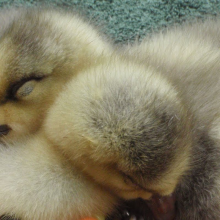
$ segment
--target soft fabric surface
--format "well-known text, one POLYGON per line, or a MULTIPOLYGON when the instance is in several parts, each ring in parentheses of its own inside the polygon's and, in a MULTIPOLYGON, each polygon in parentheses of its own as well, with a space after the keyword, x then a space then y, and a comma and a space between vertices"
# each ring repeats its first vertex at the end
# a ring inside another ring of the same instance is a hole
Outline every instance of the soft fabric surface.
POLYGON ((46 4, 58 6, 67 7, 71 10, 73 8, 81 12, 90 18, 93 18, 97 24, 101 26, 105 33, 112 38, 116 43, 121 42, 134 41, 132 40, 141 38, 146 34, 154 30, 160 29, 174 23, 180 23, 186 20, 191 20, 195 18, 205 18, 209 16, 217 16, 220 12, 220 0, 0 0, 0 7, 7 7, 11 5, 19 6, 24 5, 28 6, 40 4, 46 4))

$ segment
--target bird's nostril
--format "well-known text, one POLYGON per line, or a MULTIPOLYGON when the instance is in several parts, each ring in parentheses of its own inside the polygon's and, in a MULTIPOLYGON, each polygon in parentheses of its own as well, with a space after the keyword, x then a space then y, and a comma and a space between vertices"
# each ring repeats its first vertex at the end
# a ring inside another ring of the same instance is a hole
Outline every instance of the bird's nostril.
POLYGON ((8 134, 11 129, 9 126, 4 124, 5 125, 0 125, 0 137, 8 134))

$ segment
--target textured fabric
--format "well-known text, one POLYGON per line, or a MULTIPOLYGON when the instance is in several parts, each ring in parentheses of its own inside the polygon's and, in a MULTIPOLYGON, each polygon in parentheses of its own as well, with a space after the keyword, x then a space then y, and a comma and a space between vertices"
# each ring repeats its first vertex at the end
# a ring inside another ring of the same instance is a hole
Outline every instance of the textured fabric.
POLYGON ((58 6, 67 7, 71 10, 74 9, 84 14, 88 17, 94 19, 96 24, 101 25, 105 33, 112 38, 116 43, 130 41, 140 38, 154 30, 160 29, 174 23, 178 23, 195 18, 205 18, 208 16, 217 16, 220 12, 220 0, 0 0, 0 7, 7 7, 11 5, 19 6, 24 5, 28 6, 40 4, 46 4, 58 6))

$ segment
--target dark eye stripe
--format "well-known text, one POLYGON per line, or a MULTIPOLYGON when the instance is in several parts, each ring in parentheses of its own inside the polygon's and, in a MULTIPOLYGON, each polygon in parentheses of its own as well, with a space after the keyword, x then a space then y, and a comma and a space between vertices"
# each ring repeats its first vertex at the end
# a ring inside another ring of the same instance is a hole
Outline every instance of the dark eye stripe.
POLYGON ((23 78, 16 82, 12 84, 9 88, 7 92, 7 96, 6 99, 12 100, 16 100, 16 94, 19 88, 25 84, 27 82, 33 80, 39 81, 43 79, 44 76, 28 76, 30 77, 23 78))
POLYGON ((4 216, 0 216, 0 220, 18 220, 20 219, 14 218, 13 217, 6 215, 2 215, 4 216))

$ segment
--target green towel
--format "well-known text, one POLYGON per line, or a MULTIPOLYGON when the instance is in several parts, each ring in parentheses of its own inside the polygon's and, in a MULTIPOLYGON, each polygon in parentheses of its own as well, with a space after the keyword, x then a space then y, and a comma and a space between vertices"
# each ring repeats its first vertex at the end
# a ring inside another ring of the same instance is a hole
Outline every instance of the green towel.
POLYGON ((217 16, 220 12, 220 0, 0 0, 0 7, 7 7, 11 5, 19 6, 24 5, 28 6, 42 4, 41 3, 58 6, 65 7, 79 11, 90 19, 92 18, 97 25, 101 25, 105 33, 117 43, 131 41, 141 38, 147 34, 172 24, 173 23, 180 23, 187 20, 191 20, 194 18, 205 18, 209 16, 217 16))

